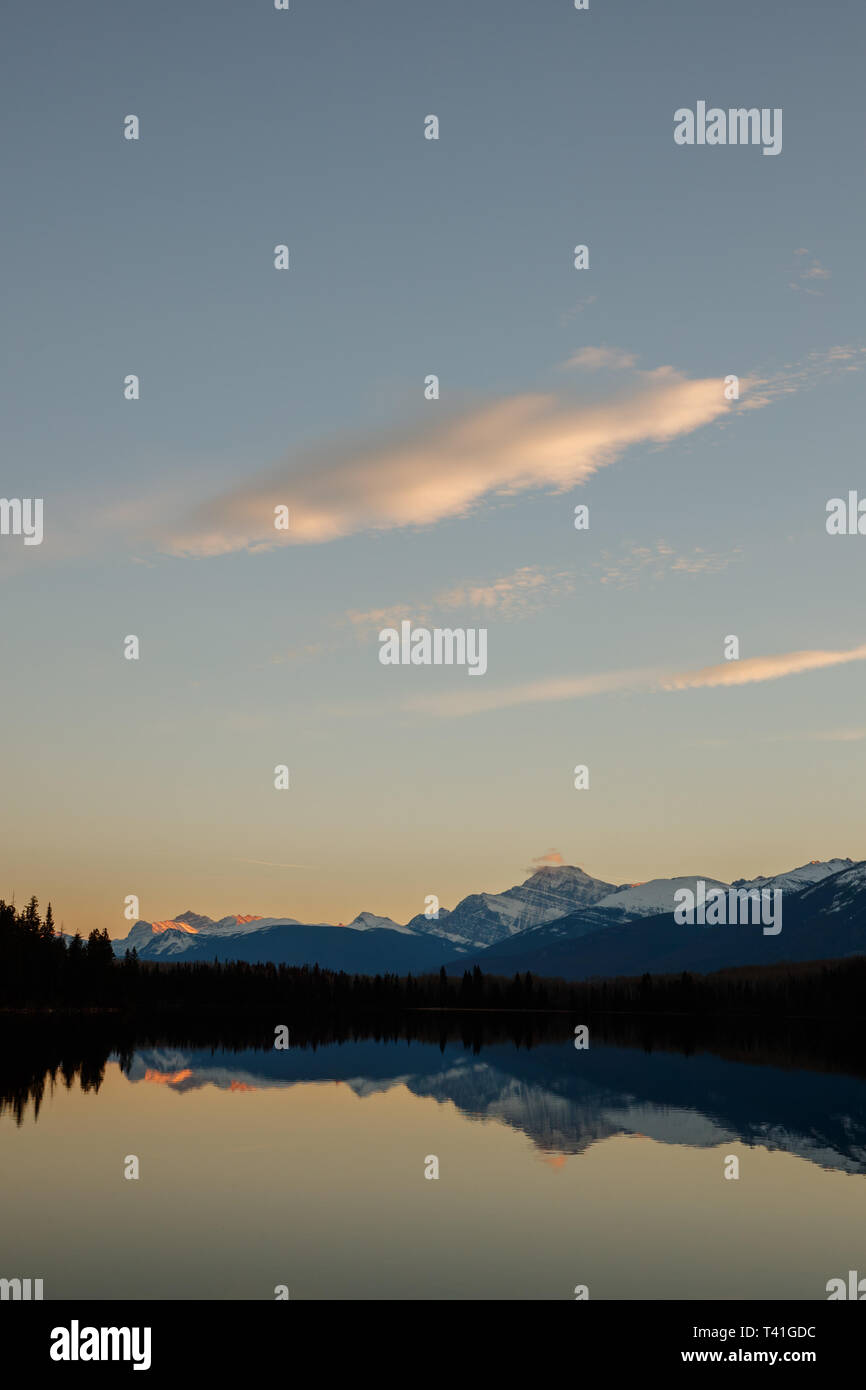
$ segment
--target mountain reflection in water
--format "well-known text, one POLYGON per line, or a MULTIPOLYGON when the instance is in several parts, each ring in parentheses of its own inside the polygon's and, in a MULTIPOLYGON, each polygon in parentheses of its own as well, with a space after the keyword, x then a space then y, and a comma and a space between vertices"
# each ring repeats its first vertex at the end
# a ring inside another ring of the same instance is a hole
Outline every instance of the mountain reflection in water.
POLYGON ((862 1173, 866 1167, 866 1080, 850 1039, 830 1033, 805 1046, 801 1030, 752 1041, 730 1038, 723 1028, 709 1043, 671 1030, 656 1045, 657 1028, 643 1033, 639 1045, 621 1045, 624 1031, 629 1042, 637 1042, 635 1021, 603 1021, 593 1026, 588 1050, 574 1048, 572 1025, 566 1019, 415 1019, 410 1026, 371 1028, 375 1036, 362 1037, 358 1025, 349 1034, 292 1031, 288 1050, 275 1050, 271 1032, 255 1023, 231 1028, 200 1021, 194 1028, 122 1028, 109 1020, 48 1025, 5 1020, 6 1043, 0 1060, 0 1112, 11 1110, 20 1124, 37 1117, 54 1085, 98 1092, 107 1063, 118 1063, 131 1085, 160 1085, 184 1095, 210 1086, 226 1092, 275 1090, 311 1083, 342 1083, 361 1098, 402 1087, 414 1095, 453 1105, 462 1115, 486 1124, 509 1126, 527 1136, 543 1155, 577 1155, 613 1135, 640 1135, 667 1144, 704 1148, 736 1142, 797 1155, 825 1169, 862 1173))

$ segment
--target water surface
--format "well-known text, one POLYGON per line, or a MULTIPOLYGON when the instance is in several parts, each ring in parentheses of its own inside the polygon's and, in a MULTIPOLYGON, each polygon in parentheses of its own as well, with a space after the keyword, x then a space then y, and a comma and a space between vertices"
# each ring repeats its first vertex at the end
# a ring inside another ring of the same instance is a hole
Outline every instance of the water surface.
POLYGON ((572 1299, 575 1284, 587 1284, 592 1299, 824 1299, 827 1279, 866 1267, 866 1079, 842 1071, 748 1063, 700 1050, 690 1053, 597 1043, 580 1052, 566 1031, 529 1048, 507 1040, 350 1040, 278 1051, 265 1046, 181 1045, 157 1038, 86 1058, 79 1072, 69 1050, 53 1080, 35 1063, 25 1085, 0 1082, 0 1182, 4 1193, 0 1275, 43 1278, 46 1298, 270 1299, 283 1283, 293 1299, 572 1299), (139 1159, 138 1181, 122 1176, 129 1154, 139 1159), (739 1158, 739 1180, 723 1177, 729 1156, 739 1158), (423 1176, 431 1155, 438 1157, 439 1180, 423 1176))

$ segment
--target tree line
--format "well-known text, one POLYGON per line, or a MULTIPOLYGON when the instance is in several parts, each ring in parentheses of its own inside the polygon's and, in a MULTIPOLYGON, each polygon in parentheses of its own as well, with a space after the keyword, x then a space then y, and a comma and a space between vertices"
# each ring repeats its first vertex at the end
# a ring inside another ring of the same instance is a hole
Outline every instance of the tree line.
POLYGON ((590 1014, 668 1015, 859 1018, 866 989, 866 957, 742 967, 703 975, 682 973, 581 981, 539 978, 527 971, 510 978, 484 974, 478 966, 459 974, 380 974, 365 976, 318 967, 234 962, 154 962, 140 960, 134 950, 116 959, 107 931, 92 930, 85 941, 78 933, 68 941, 56 930, 50 903, 43 919, 34 896, 20 912, 0 899, 0 1007, 11 1009, 105 1009, 154 1013, 245 1010, 279 1005, 292 1018, 318 1019, 348 1017, 367 1012, 383 1016, 412 1010, 563 1011, 590 1014))

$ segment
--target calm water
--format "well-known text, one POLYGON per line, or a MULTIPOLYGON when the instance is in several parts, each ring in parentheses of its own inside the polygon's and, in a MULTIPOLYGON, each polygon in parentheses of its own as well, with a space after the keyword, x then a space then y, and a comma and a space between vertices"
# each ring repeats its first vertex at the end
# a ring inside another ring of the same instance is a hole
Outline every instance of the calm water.
POLYGON ((526 1049, 505 1040, 468 1048, 460 1042, 355 1041, 286 1051, 151 1043, 65 1069, 33 1104, 44 1073, 35 1062, 23 1083, 20 1070, 0 1088, 0 1180, 3 1195, 0 1276, 43 1277, 46 1298, 268 1299, 285 1283, 292 1299, 571 1299, 575 1284, 588 1284, 591 1298, 826 1298, 826 1281, 866 1266, 866 1081, 840 1072, 746 1064, 715 1055, 600 1045, 578 1052, 567 1037, 526 1049), (139 1157, 140 1179, 123 1178, 126 1155, 139 1157), (739 1180, 723 1177, 728 1155, 739 1158, 739 1180), (436 1155, 439 1180, 425 1179, 425 1161, 436 1155))

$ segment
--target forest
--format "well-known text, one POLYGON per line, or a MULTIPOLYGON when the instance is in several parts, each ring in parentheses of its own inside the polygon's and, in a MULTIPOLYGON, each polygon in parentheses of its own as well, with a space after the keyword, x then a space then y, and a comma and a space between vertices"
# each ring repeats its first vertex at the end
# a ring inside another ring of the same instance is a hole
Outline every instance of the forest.
POLYGON ((93 930, 85 941, 78 933, 69 942, 56 930, 50 903, 43 918, 34 896, 21 911, 0 899, 0 1009, 106 1010, 149 1014, 248 1011, 279 1006, 296 1018, 318 1021, 370 1013, 380 1016, 418 1010, 549 1011, 576 1013, 715 1016, 736 1014, 758 1018, 817 1018, 854 1021, 861 1018, 866 990, 866 957, 742 967, 703 975, 683 973, 572 981, 535 977, 528 972, 507 977, 484 974, 478 966, 459 974, 384 975, 364 976, 306 966, 244 963, 165 963, 139 960, 134 951, 116 959, 108 932, 93 930))

